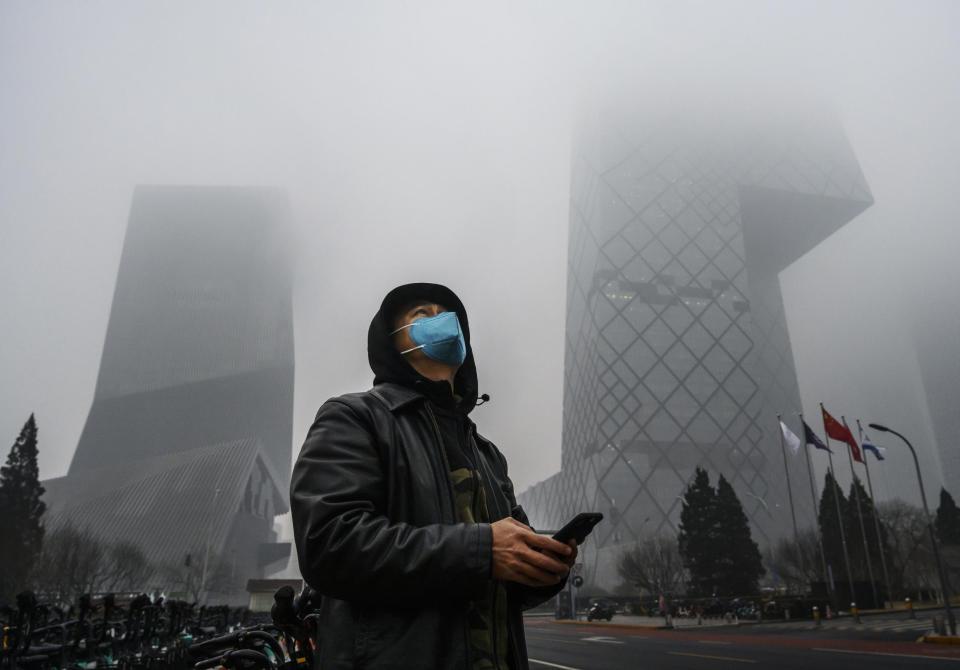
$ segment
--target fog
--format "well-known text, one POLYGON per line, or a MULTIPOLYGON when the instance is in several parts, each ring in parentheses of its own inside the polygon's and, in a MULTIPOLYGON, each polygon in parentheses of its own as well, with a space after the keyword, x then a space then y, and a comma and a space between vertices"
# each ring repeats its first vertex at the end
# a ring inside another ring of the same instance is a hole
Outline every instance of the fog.
MULTIPOLYGON (((28 415, 35 411, 40 429, 41 477, 64 474, 91 404, 133 189, 138 183, 264 185, 286 189, 296 223, 295 312, 296 371, 294 445, 297 450, 317 408, 328 397, 370 386, 365 350, 367 324, 386 291, 408 281, 444 282, 460 294, 470 313, 481 390, 493 398, 472 416, 505 453, 518 491, 559 469, 570 155, 578 117, 599 96, 651 94, 649 104, 664 108, 723 100, 725 90, 746 106, 785 94, 823 98, 837 111, 875 199, 874 205, 780 275, 804 407, 814 417, 820 401, 837 415, 889 423, 924 447, 926 475, 938 486, 939 469, 912 334, 932 308, 958 315, 956 187, 960 182, 960 106, 958 25, 960 6, 951 2, 386 3, 124 2, 8 2, 0 7, 0 434, 11 444, 28 415)), ((875 478, 879 496, 916 499, 913 486, 900 475, 875 478)), ((873 437, 890 448, 890 473, 912 465, 895 443, 873 437)), ((944 336, 934 358, 956 360, 960 344, 944 336)))

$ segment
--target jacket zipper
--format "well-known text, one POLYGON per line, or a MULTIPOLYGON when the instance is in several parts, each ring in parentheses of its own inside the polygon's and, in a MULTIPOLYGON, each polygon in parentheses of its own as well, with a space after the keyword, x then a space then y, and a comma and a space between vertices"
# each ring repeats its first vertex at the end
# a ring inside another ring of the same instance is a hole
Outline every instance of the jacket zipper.
MULTIPOLYGON (((427 411, 434 429, 441 458, 445 472, 443 478, 447 483, 447 489, 454 523, 458 522, 456 510, 455 497, 455 492, 450 477, 450 466, 445 451, 445 447, 439 427, 429 401, 425 403, 427 411)), ((472 668, 472 652, 469 631, 469 621, 466 615, 463 619, 463 630, 465 646, 465 650, 467 655, 467 668, 472 668)))
POLYGON ((486 462, 482 457, 477 446, 475 438, 471 430, 470 440, 471 446, 477 460, 478 466, 483 468, 484 471, 483 476, 486 481, 495 505, 497 514, 504 518, 511 515, 504 513, 500 506, 500 502, 497 498, 497 492, 493 486, 493 476, 486 462))
MULTIPOLYGON (((484 469, 483 479, 486 480, 488 490, 496 508, 496 514, 499 516, 503 514, 497 495, 497 491, 493 488, 493 478, 485 460, 480 453, 472 430, 471 429, 470 439, 470 443, 477 462, 478 468, 477 473, 480 474, 479 467, 484 469)), ((494 663, 497 669, 501 668, 500 661, 498 639, 497 612, 497 604, 499 593, 497 581, 491 580, 493 587, 493 595, 491 608, 492 628, 492 637, 494 656, 494 663)))
POLYGON ((446 487, 448 494, 448 501, 450 508, 452 518, 454 523, 458 522, 456 516, 455 493, 453 486, 450 480, 450 469, 449 462, 446 455, 442 437, 438 424, 428 401, 425 405, 432 424, 433 426, 444 471, 442 479, 446 482, 446 487))

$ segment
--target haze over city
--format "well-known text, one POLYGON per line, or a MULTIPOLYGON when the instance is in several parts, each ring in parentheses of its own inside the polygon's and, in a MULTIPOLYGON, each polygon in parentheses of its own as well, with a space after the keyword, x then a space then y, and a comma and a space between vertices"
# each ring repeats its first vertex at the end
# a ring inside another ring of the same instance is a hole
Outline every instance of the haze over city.
MULTIPOLYGON (((818 401, 846 416, 895 425, 923 448, 925 473, 938 489, 940 477, 913 334, 930 330, 925 315, 939 312, 956 333, 959 235, 954 208, 960 150, 957 24, 960 11, 955 3, 623 3, 421 4, 108 3, 5 2, 0 9, 0 305, 6 318, 0 357, 0 429, 10 442, 32 411, 40 427, 40 477, 64 475, 90 409, 133 191, 137 184, 266 185, 287 192, 295 225, 294 310, 296 377, 292 452, 295 456, 318 407, 328 397, 370 386, 365 349, 367 327, 386 290, 409 281, 436 281, 458 290, 470 313, 481 388, 493 400, 472 415, 507 456, 518 492, 558 471, 560 456, 571 151, 579 120, 596 100, 640 99, 665 113, 702 108, 732 90, 743 105, 817 98, 833 108, 872 192, 875 204, 780 274, 803 406, 781 409, 816 414, 818 401)), ((878 497, 917 500, 912 481, 877 478, 878 497)), ((957 342, 944 337, 930 356, 948 363, 957 358, 957 342)), ((909 468, 909 455, 890 447, 888 469, 909 468)))

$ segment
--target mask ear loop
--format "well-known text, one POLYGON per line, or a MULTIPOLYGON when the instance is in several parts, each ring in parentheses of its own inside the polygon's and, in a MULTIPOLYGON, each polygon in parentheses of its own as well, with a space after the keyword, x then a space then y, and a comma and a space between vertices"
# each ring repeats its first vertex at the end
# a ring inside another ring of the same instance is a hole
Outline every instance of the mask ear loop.
MULTIPOLYGON (((388 336, 392 336, 404 329, 409 328, 416 324, 418 322, 415 321, 400 327, 388 334, 388 336)), ((420 345, 400 352, 401 356, 411 352, 424 347, 426 345, 420 345)))
POLYGON ((388 336, 392 336, 401 330, 412 327, 416 322, 417 321, 415 321, 405 325, 389 333, 388 336))
POLYGON ((456 317, 456 312, 442 312, 431 317, 424 317, 417 319, 410 323, 400 327, 389 333, 388 336, 392 336, 401 330, 412 327, 412 326, 421 321, 433 319, 436 319, 444 315, 453 313, 456 317))

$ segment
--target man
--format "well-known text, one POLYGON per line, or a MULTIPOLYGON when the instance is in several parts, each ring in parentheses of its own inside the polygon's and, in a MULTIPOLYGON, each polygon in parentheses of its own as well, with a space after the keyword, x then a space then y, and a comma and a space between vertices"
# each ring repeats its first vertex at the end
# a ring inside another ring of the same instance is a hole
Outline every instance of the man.
POLYGON ((466 311, 457 296, 445 286, 421 283, 399 286, 386 296, 368 331, 368 359, 375 375, 373 390, 331 398, 319 410, 294 467, 291 488, 291 508, 300 568, 306 582, 324 595, 319 628, 319 665, 325 670, 345 668, 433 668, 524 670, 528 668, 521 610, 540 604, 561 590, 577 554, 576 542, 565 545, 528 528, 526 514, 516 502, 505 459, 493 444, 479 435, 468 415, 477 403, 477 378, 466 311))

